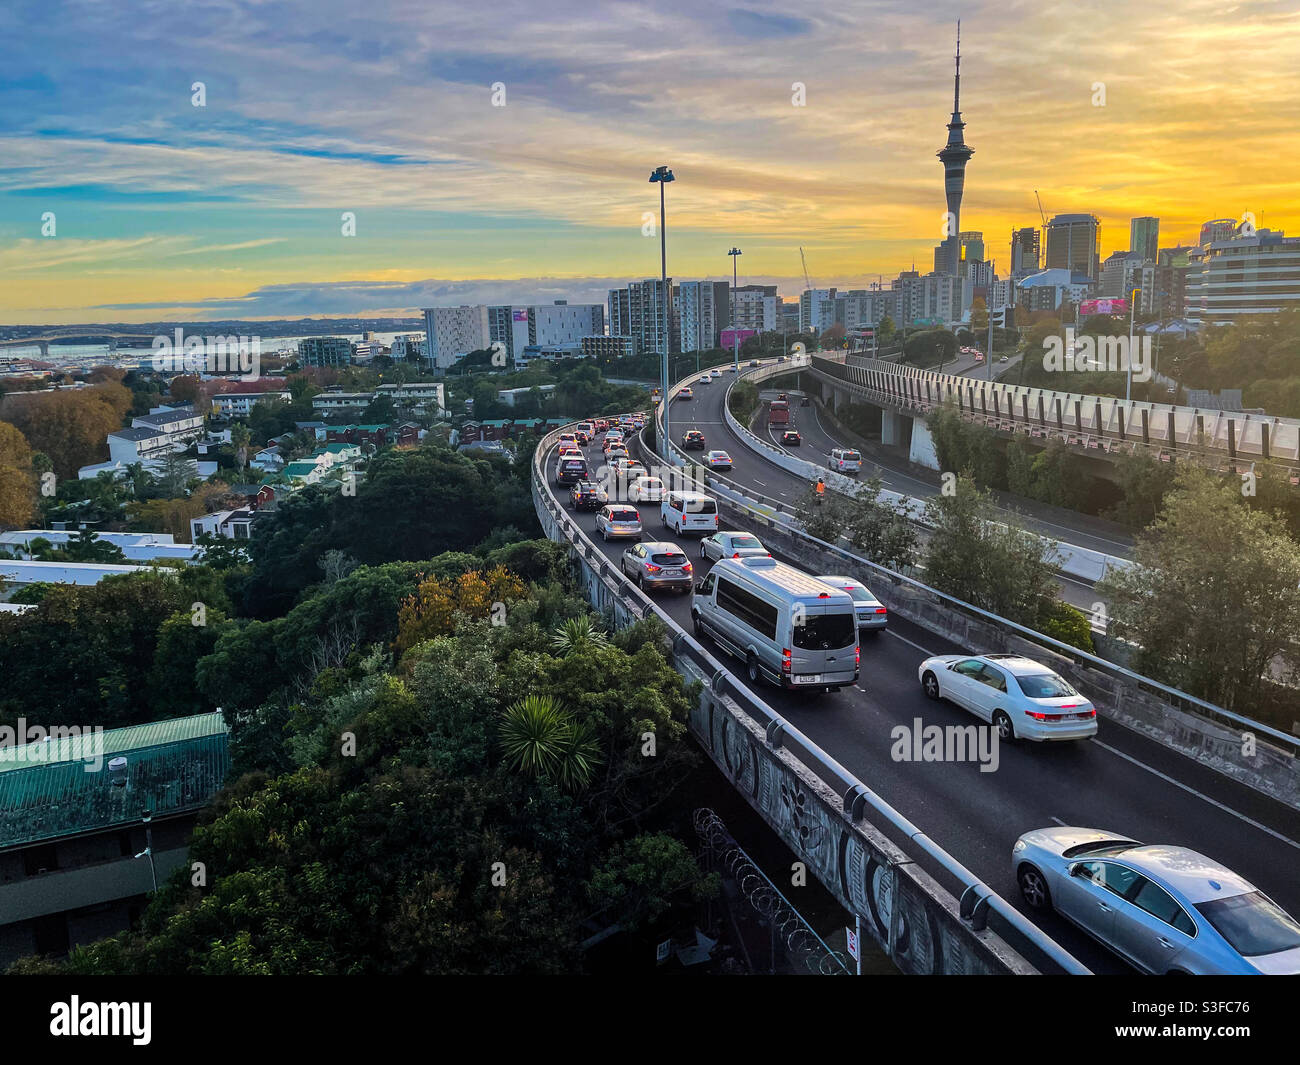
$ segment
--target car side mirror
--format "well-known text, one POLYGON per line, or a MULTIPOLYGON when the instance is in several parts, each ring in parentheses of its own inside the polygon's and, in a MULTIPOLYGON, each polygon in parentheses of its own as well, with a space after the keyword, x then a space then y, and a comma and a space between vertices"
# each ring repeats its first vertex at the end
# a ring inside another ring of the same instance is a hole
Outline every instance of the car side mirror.
POLYGON ((1067 868, 1068 875, 1071 877, 1079 877, 1084 870, 1084 863, 1080 862, 1070 864, 1067 868))
POLYGON ((704 581, 702 580, 696 583, 695 588, 696 592, 702 594, 704 593, 704 581))

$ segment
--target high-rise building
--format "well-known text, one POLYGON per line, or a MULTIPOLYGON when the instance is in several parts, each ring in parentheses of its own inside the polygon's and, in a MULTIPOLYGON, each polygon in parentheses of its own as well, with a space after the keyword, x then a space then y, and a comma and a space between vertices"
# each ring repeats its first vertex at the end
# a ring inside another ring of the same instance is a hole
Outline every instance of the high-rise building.
POLYGON ((526 310, 528 326, 528 344, 549 347, 578 344, 586 337, 605 334, 605 307, 599 304, 569 304, 563 301, 557 301, 551 304, 529 306, 526 310))
POLYGON ((747 285, 736 288, 730 323, 740 330, 751 330, 755 332, 774 331, 780 329, 780 299, 775 285, 747 285))
POLYGON ((822 332, 835 324, 836 298, 836 288, 827 289, 807 289, 802 293, 799 304, 799 331, 803 333, 812 332, 822 332))
POLYGON ((1048 222, 1045 267, 1049 269, 1065 269, 1073 273, 1082 274, 1096 281, 1099 275, 1099 257, 1098 248, 1099 218, 1089 214, 1064 214, 1055 216, 1048 222))
POLYGON ((609 336, 631 336, 630 293, 628 287, 609 290, 607 301, 607 319, 609 336))
POLYGON ((1139 251, 1115 251, 1106 259, 1101 271, 1100 288, 1100 295, 1107 298, 1129 298, 1133 289, 1140 287, 1142 270, 1144 259, 1139 251))
POLYGON ((1178 318, 1184 315, 1187 280, 1189 272, 1189 253, 1193 248, 1181 247, 1159 249, 1156 263, 1143 264, 1139 309, 1141 313, 1166 318, 1178 318))
POLYGON ((1206 221, 1201 227, 1198 244, 1202 247, 1207 247, 1211 244, 1216 242, 1233 239, 1236 235, 1238 226, 1237 220, 1230 218, 1222 218, 1206 221))
POLYGON ((636 341, 638 350, 643 353, 658 353, 680 351, 679 327, 672 312, 673 281, 670 277, 665 284, 659 279, 649 279, 628 284, 627 328, 619 330, 616 335, 632 336, 636 341))
POLYGON ((428 356, 435 369, 446 370, 469 352, 487 349, 491 343, 489 307, 483 305, 464 305, 457 307, 424 309, 428 356))
POLYGON ((985 250, 983 233, 979 231, 961 232, 959 236, 962 248, 962 262, 982 261, 985 259, 985 250))
POLYGON ((683 352, 707 351, 718 347, 721 331, 730 325, 730 283, 723 281, 682 281, 677 296, 677 313, 680 323, 680 345, 683 352))
POLYGON ((961 202, 964 189, 964 171, 973 151, 964 141, 964 123, 961 118, 959 97, 960 83, 960 24, 958 24, 954 87, 954 102, 947 143, 937 154, 944 167, 945 179, 945 194, 949 225, 944 228, 948 235, 944 242, 943 272, 955 275, 959 273, 960 251, 960 218, 961 202))
POLYGON ((1130 251, 1139 255, 1139 262, 1156 262, 1159 242, 1159 218, 1150 216, 1131 218, 1130 229, 1130 251))
POLYGON ((1040 230, 1036 227, 1024 227, 1013 231, 1011 242, 1011 276, 1018 279, 1038 272, 1040 256, 1040 230))
POLYGON ((1239 234, 1229 239, 1214 241, 1191 252, 1185 295, 1187 318, 1202 325, 1224 325, 1249 315, 1274 315, 1289 309, 1300 310, 1300 237, 1287 238, 1279 231, 1260 229, 1249 235, 1239 234))
POLYGON ((300 340, 298 344, 298 354, 301 365, 317 367, 330 366, 345 366, 351 363, 354 353, 354 346, 348 339, 340 337, 314 337, 300 340))

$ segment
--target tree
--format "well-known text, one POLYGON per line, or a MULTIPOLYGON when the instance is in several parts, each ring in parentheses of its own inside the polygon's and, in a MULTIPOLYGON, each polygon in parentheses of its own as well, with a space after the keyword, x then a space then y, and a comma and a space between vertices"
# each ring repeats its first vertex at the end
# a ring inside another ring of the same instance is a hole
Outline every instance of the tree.
POLYGON ((910 521, 896 510, 892 504, 882 499, 883 485, 880 477, 872 477, 859 486, 849 504, 847 519, 847 532, 852 546, 870 560, 889 569, 902 570, 914 564, 916 557, 917 534, 910 521))
POLYGON ((111 542, 102 540, 94 531, 87 528, 79 531, 77 535, 67 541, 60 553, 68 562, 125 563, 127 558, 121 548, 111 542))
POLYGON ((549 695, 530 694, 506 708, 499 726, 500 741, 506 765, 517 772, 552 783, 566 791, 583 791, 590 785, 597 765, 602 759, 590 726, 576 719, 572 713, 549 695))
POLYGON ((915 365, 926 367, 944 363, 952 359, 956 354, 958 345, 956 336, 945 329, 929 329, 909 335, 903 345, 904 358, 915 365))
POLYGON ((663 833, 645 833, 614 845, 594 871, 587 888, 592 902, 603 908, 614 908, 621 916, 620 924, 631 930, 654 923, 677 902, 697 903, 716 896, 721 888, 717 874, 705 874, 688 848, 678 839, 663 833))
POLYGON ((23 434, 13 425, 0 421, 0 527, 22 527, 28 524, 36 510, 36 486, 33 454, 23 434))
POLYGON ((156 489, 160 497, 172 499, 186 495, 190 482, 198 478, 197 463, 183 452, 170 451, 163 456, 155 471, 156 489))
POLYGON ((249 447, 252 439, 251 431, 246 424, 240 422, 231 427, 231 440, 235 455, 238 468, 242 474, 247 464, 249 447))
POLYGON ((75 478, 80 467, 99 461, 107 455, 107 435, 119 429, 132 401, 131 392, 118 383, 108 382, 91 388, 64 390, 23 399, 21 403, 8 402, 6 408, 14 425, 21 431, 31 447, 47 454, 61 480, 75 478))
POLYGON ((1138 665, 1142 672, 1225 707, 1247 713, 1276 661, 1290 653, 1300 622, 1300 546, 1289 537, 1282 516, 1246 507, 1238 490, 1191 466, 1180 470, 1155 522, 1136 538, 1133 569, 1112 570, 1096 588, 1112 602, 1112 632, 1139 644, 1138 665))
POLYGON ((523 597, 525 593, 524 583, 501 567, 497 567, 484 573, 475 571, 450 580, 432 577, 422 582, 414 594, 403 603, 398 613, 399 630, 396 645, 399 651, 404 651, 427 639, 453 631, 455 616, 460 613, 472 618, 487 618, 499 608, 508 608, 510 603, 523 597))
POLYGON ((954 597, 1024 625, 1033 626, 1039 617, 1043 598, 1056 598, 1055 568, 1059 558, 1049 543, 1001 514, 995 516, 988 494, 965 476, 959 476, 951 494, 939 494, 926 502, 926 516, 933 530, 927 544, 923 562, 927 583, 954 597))
POLYGON ((977 333, 987 330, 989 317, 987 303, 984 298, 976 296, 972 301, 970 309, 970 329, 977 333))
POLYGON ((893 339, 897 331, 896 325, 891 317, 886 313, 877 324, 875 330, 877 343, 881 346, 887 346, 893 339))

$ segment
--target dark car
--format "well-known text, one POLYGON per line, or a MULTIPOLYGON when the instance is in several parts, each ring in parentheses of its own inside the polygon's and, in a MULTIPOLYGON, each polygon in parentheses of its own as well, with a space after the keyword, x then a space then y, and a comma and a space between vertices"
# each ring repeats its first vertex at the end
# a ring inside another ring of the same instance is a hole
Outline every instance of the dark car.
POLYGON ((809 397, 805 396, 801 398, 800 405, 802 407, 806 407, 810 405, 809 397))
POLYGON ((789 445, 796 446, 801 445, 801 437, 798 431, 791 429, 784 432, 781 437, 782 443, 789 445))
POLYGON ((578 510, 599 510, 608 503, 608 493, 594 481, 588 480, 582 480, 572 485, 570 492, 570 502, 573 509, 578 510))
POLYGON ((703 450, 706 446, 704 434, 698 430, 689 430, 682 436, 682 447, 685 449, 703 450))
POLYGON ((752 360, 749 364, 750 367, 758 367, 760 364, 758 360, 752 360))

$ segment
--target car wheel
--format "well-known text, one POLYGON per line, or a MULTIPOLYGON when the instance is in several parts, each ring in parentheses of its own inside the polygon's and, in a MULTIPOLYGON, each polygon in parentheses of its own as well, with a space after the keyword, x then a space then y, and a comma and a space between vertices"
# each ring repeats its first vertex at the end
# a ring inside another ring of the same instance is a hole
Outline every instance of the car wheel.
POLYGON ((642 573, 638 572, 636 579, 637 586, 644 594, 645 588, 644 577, 642 573))
POLYGON ((607 529, 602 529, 602 535, 604 542, 608 543, 609 538, 607 529))
POLYGON ((705 630, 699 615, 692 613, 693 632, 697 640, 702 642, 705 637, 705 630))
POLYGON ((992 722, 998 730, 1000 742, 1014 743, 1016 738, 1011 718, 1003 711, 999 710, 994 712, 992 722))
POLYGON ((934 700, 940 699, 940 688, 935 673, 928 671, 923 675, 922 682, 923 691, 927 698, 934 700))
POLYGON ((757 658, 751 653, 747 655, 746 662, 747 674, 751 683, 757 683, 760 678, 758 662, 757 658))
POLYGON ((1031 908, 1040 910, 1050 907, 1050 894, 1045 877, 1037 868, 1029 864, 1023 864, 1018 871, 1017 880, 1022 896, 1031 908))

